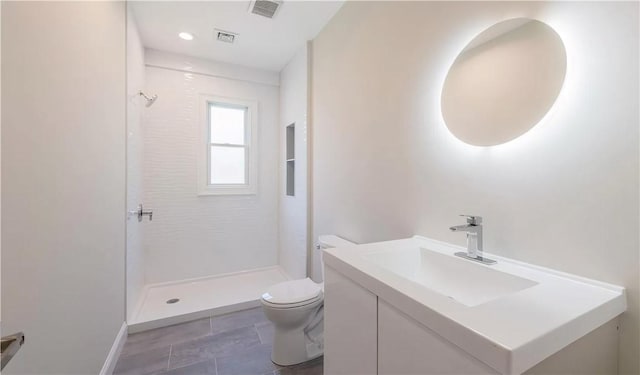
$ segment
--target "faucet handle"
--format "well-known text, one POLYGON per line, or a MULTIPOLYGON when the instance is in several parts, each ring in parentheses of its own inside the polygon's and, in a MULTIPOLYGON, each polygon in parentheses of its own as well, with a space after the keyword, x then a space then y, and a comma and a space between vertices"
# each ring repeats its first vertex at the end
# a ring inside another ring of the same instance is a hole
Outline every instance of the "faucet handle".
POLYGON ((466 215, 462 214, 458 216, 466 217, 467 219, 467 223, 471 225, 480 225, 482 222, 482 217, 480 216, 470 215, 466 215))

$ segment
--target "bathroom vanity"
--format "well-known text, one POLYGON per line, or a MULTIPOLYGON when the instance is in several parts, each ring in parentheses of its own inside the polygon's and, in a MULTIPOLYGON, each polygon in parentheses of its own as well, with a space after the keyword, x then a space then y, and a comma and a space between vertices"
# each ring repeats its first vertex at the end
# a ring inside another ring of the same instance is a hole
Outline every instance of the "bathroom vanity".
POLYGON ((612 374, 617 372, 617 352, 618 342, 617 317, 627 308, 624 288, 491 255, 498 263, 489 266, 453 256, 460 247, 417 236, 406 239, 325 250, 325 374, 548 374, 553 373, 612 374))

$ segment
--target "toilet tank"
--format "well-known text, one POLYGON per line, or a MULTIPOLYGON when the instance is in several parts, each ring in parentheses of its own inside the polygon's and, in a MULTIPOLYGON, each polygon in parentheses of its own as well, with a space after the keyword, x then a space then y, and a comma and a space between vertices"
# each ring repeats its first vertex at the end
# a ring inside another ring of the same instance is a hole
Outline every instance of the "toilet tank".
POLYGON ((341 247, 357 245, 356 243, 347 240, 336 235, 320 235, 315 249, 319 252, 319 256, 321 264, 321 272, 322 282, 324 282, 324 270, 323 253, 323 249, 333 248, 337 247, 341 247))

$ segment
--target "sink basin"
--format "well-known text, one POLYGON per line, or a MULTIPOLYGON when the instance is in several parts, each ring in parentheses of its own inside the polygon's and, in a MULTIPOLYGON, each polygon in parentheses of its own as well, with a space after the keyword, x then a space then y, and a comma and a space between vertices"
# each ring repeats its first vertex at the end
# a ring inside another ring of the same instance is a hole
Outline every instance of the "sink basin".
POLYGON ((537 282, 493 269, 489 266, 475 263, 471 261, 423 248, 409 248, 370 253, 363 255, 366 260, 397 275, 416 283, 423 287, 447 297, 469 307, 476 306, 537 285, 537 282))

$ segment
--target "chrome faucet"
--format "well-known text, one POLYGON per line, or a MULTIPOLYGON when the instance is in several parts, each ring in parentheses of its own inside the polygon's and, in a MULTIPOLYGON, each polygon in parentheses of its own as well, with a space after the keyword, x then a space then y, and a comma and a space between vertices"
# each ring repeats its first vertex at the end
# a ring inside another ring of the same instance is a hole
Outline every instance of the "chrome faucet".
POLYGON ((459 252, 455 253, 454 255, 486 264, 494 264, 497 262, 483 257, 483 236, 482 217, 470 215, 459 215, 466 217, 467 223, 468 224, 449 227, 451 231, 462 231, 466 232, 467 240, 467 253, 459 252))

